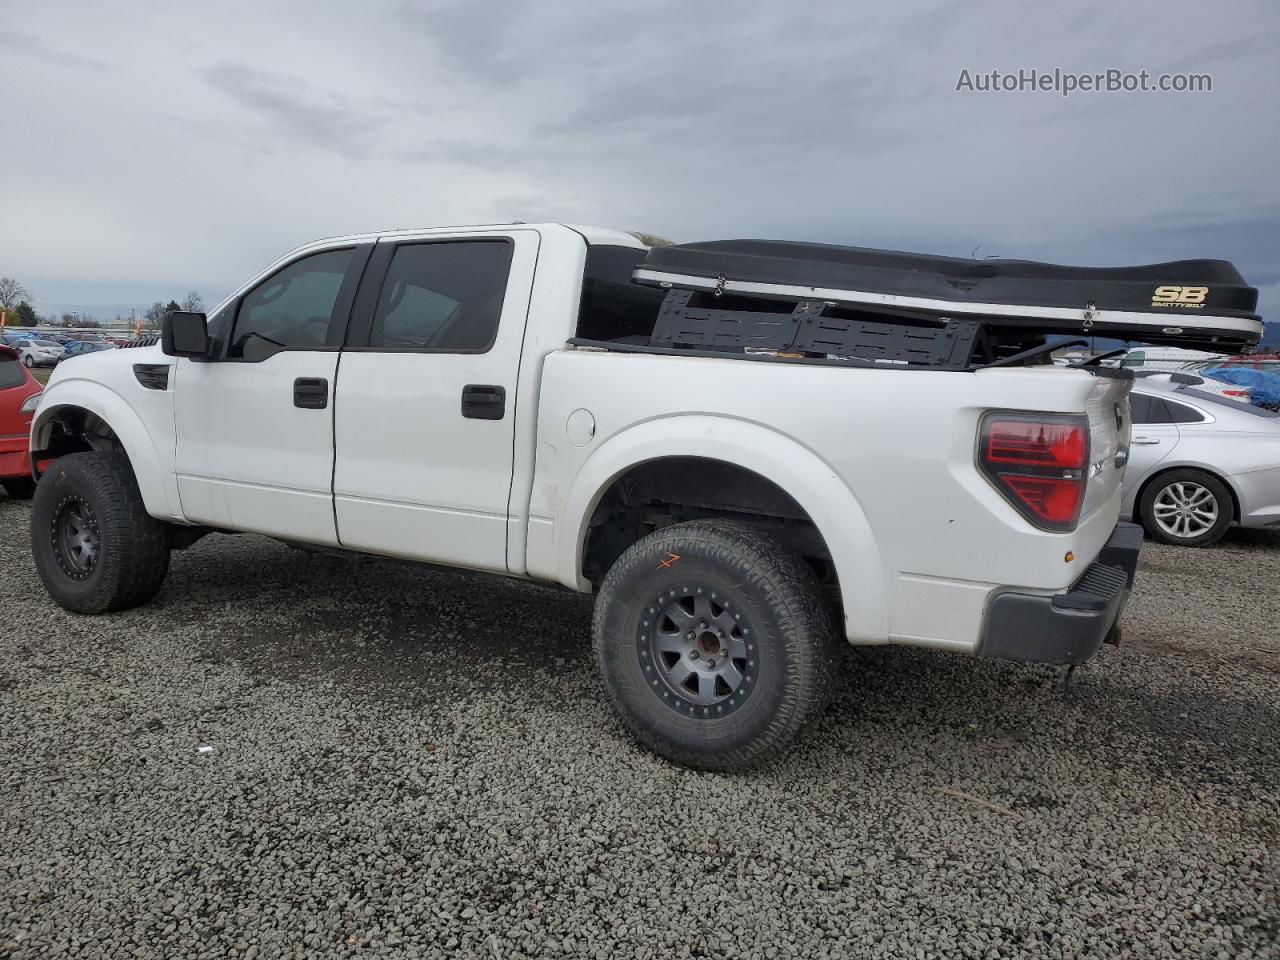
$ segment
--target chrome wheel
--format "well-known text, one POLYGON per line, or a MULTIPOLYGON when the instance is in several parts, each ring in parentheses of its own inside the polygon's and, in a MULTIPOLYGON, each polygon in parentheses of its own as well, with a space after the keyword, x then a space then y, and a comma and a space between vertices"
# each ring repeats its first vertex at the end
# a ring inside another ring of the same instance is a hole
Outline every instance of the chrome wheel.
POLYGON ((701 717, 721 717, 739 708, 749 696, 757 676, 755 645, 750 624, 729 598, 705 585, 692 584, 665 592, 653 600, 642 617, 637 646, 641 664, 655 691, 670 708, 684 714, 701 717))
POLYGON ((1214 527, 1219 517, 1219 505, 1212 491, 1197 483, 1190 481, 1178 481, 1168 485, 1159 492, 1152 503, 1152 514, 1157 526, 1169 536, 1181 539, 1192 539, 1203 535, 1214 527))

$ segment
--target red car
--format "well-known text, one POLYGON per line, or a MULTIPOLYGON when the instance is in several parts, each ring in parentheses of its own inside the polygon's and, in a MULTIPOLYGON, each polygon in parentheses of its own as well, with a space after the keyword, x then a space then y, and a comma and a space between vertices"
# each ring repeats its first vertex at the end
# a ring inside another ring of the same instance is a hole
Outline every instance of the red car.
POLYGON ((11 347, 0 345, 0 485, 13 498, 29 498, 32 494, 34 487, 28 455, 29 434, 32 418, 42 387, 20 361, 20 353, 11 347))

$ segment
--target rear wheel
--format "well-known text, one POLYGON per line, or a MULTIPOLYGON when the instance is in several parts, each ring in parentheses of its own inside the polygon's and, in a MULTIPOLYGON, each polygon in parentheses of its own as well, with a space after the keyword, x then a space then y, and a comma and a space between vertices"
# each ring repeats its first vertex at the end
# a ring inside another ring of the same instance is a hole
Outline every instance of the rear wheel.
POLYGON ((123 453, 79 453, 60 458, 44 473, 37 487, 32 508, 31 533, 33 554, 38 572, 52 599, 69 610, 89 614, 126 609, 149 601, 158 591, 168 570, 169 552, 166 525, 147 514, 131 466, 123 453))
POLYGON ((593 639, 604 684, 614 706, 631 734, 658 754, 686 766, 716 770, 740 769, 780 753, 826 704, 835 670, 833 620, 818 584, 799 556, 769 534, 742 522, 704 520, 670 526, 639 541, 622 554, 603 580, 593 616, 593 639))
POLYGON ((1159 476, 1145 488, 1139 507, 1142 523, 1151 537, 1166 544, 1196 547, 1215 543, 1225 534, 1232 521, 1233 503, 1229 490, 1220 480, 1202 471, 1191 469, 1176 469, 1159 476))
POLYGON ((24 356, 23 361, 24 365, 29 368, 33 368, 35 365, 34 360, 32 356, 28 354, 29 355, 24 356))

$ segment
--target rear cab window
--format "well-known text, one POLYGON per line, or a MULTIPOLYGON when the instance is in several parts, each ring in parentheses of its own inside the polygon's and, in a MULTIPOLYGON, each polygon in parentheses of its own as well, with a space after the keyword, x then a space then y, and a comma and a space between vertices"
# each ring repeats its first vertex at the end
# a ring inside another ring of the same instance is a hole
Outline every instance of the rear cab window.
POLYGON ((646 259, 647 249, 604 245, 591 245, 587 251, 576 336, 586 339, 606 341, 626 341, 648 343, 654 329, 659 309, 665 297, 665 291, 631 282, 632 272, 646 259))

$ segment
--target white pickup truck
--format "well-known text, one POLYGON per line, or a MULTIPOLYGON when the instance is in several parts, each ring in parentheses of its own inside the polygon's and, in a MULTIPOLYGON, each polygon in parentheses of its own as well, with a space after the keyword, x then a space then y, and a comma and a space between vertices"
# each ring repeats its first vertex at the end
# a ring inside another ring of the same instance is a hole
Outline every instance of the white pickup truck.
MULTIPOLYGON (((293 544, 415 560, 537 580, 597 596, 592 641, 607 691, 630 732, 661 755, 691 766, 730 770, 778 752, 822 707, 834 675, 834 642, 911 645, 982 656, 1071 665, 1089 659, 1114 630, 1133 583, 1141 531, 1117 522, 1129 435, 1127 371, 1052 366, 1044 349, 922 363, 843 348, 768 349, 765 334, 692 346, 670 331, 672 311, 697 321, 696 296, 766 327, 840 316, 840 294, 809 287, 815 302, 710 275, 681 292, 679 280, 646 270, 647 249, 629 234, 597 228, 512 224, 350 236, 305 245, 270 266, 209 314, 171 314, 159 345, 74 357, 55 370, 32 421, 33 555, 48 593, 65 608, 92 615, 145 603, 160 590, 171 553, 210 531, 258 533, 293 544)), ((911 302, 880 297, 860 327, 880 335, 911 302)), ((908 333, 951 339, 956 325, 916 316, 908 333)), ((538 643, 512 623, 511 643, 538 643)))

